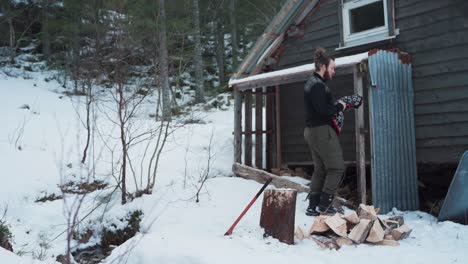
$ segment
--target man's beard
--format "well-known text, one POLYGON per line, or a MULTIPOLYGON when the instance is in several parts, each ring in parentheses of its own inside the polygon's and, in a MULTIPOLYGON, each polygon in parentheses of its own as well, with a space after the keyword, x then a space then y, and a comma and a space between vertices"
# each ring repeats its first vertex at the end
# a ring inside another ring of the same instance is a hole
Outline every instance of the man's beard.
POLYGON ((324 78, 326 81, 330 81, 332 78, 332 77, 327 69, 324 73, 324 78))

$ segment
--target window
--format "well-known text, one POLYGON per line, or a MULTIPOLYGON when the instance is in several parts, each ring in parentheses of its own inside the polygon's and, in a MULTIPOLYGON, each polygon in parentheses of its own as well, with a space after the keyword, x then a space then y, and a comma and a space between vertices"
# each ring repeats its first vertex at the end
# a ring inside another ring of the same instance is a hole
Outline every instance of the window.
POLYGON ((341 48, 345 48, 369 43, 383 40, 396 37, 395 36, 393 21, 393 10, 389 10, 388 2, 394 3, 392 0, 345 0, 342 6, 341 20, 342 22, 342 39, 341 48))

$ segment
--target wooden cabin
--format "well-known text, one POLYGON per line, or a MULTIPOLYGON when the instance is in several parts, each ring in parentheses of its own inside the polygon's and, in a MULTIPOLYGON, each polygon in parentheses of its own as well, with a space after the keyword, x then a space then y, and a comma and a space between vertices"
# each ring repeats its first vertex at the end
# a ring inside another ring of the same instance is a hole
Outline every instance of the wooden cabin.
POLYGON ((303 88, 306 80, 313 71, 313 55, 316 47, 321 46, 337 59, 337 76, 328 83, 336 98, 355 93, 364 95, 365 103, 359 111, 345 113, 345 129, 340 137, 346 164, 357 169, 358 187, 362 202, 366 201, 366 189, 370 189, 373 203, 387 211, 395 207, 404 210, 420 209, 419 200, 421 186, 448 186, 459 159, 468 147, 468 0, 288 0, 257 41, 230 80, 235 96, 235 163, 267 171, 277 168, 304 166, 314 167, 303 135, 304 123, 303 88))

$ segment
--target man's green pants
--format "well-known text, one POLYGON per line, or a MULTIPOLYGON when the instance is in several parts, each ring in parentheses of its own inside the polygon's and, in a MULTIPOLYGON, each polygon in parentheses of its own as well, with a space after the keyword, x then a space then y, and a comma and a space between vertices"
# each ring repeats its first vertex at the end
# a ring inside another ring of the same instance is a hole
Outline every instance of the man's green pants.
POLYGON ((310 194, 314 194, 323 192, 334 195, 340 184, 343 178, 345 168, 344 163, 342 149, 340 145, 338 137, 333 129, 328 125, 323 126, 313 127, 306 127, 304 131, 304 137, 309 146, 314 163, 314 171, 311 179, 310 190, 310 194))

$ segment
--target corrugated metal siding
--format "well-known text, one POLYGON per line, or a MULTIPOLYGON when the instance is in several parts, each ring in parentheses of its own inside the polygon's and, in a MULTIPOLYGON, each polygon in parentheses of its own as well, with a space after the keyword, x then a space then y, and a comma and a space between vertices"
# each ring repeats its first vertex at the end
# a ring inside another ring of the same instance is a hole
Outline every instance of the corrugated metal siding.
MULTIPOLYGON (((276 69, 281 69, 313 62, 313 54, 316 46, 323 46, 332 54, 338 57, 367 51, 373 48, 393 48, 397 47, 411 54, 413 59, 413 79, 415 98, 414 103, 416 134, 417 162, 448 163, 457 163, 460 157, 468 147, 468 106, 466 102, 468 98, 468 79, 466 73, 468 69, 468 15, 468 1, 460 0, 443 1, 435 0, 395 0, 396 26, 401 32, 393 42, 373 43, 353 48, 335 51, 339 45, 338 0, 327 0, 313 16, 309 18, 305 27, 305 36, 301 38, 292 37, 286 40, 284 44, 286 49, 283 53, 276 69)), ((295 105, 297 96, 282 92, 283 105, 295 105)), ((302 128, 298 127, 288 129, 299 130, 302 128)), ((282 148, 290 148, 284 144, 282 148)), ((287 159, 287 153, 282 157, 287 159)), ((289 142, 285 140, 283 144, 289 142)))
POLYGON ((418 195, 415 138, 414 121, 412 73, 411 64, 404 64, 399 58, 399 53, 384 51, 378 51, 377 53, 369 57, 369 68, 371 81, 370 96, 369 95, 372 147, 372 175, 373 203, 385 213, 391 210, 393 206, 401 210, 414 210, 419 208, 418 195))

